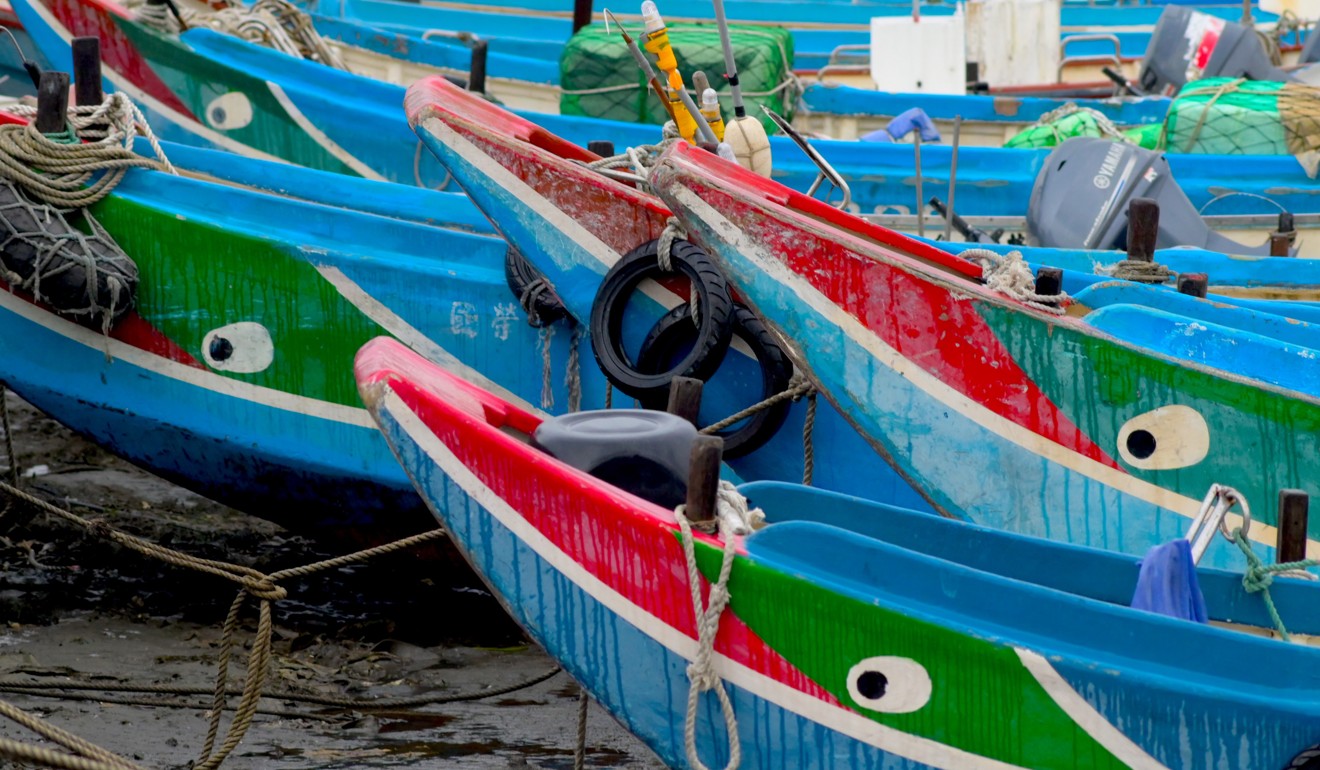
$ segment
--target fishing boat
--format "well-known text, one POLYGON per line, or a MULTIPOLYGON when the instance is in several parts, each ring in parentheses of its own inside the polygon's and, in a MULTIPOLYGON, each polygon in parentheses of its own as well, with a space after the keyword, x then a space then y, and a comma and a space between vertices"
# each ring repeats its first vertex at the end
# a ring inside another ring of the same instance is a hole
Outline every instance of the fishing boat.
MULTIPOLYGON (((1196 512, 1201 495, 1213 482, 1234 485, 1252 499, 1271 499, 1283 488, 1318 489, 1305 470, 1320 438, 1320 403, 1312 348, 1268 339, 1254 330, 1198 321, 1159 309, 1160 300, 1129 299, 1090 311, 1080 293, 1075 306, 1046 307, 1001 275, 975 268, 947 254, 741 171, 736 165, 677 147, 651 172, 650 183, 698 243, 718 262, 738 292, 785 341, 789 355, 830 397, 845 416, 946 514, 1016 531, 1131 552, 1176 535, 1196 512), (1150 539, 1140 547, 1129 541, 1140 532, 1150 539)), ((1273 542, 1267 525, 1251 535, 1273 542)), ((1270 511, 1258 520, 1273 525, 1270 511)))
MULTIPOLYGON (((993 82, 951 91, 900 87, 896 82, 877 83, 869 59, 873 42, 870 26, 873 16, 910 16, 911 5, 814 4, 806 11, 786 3, 728 2, 728 16, 747 28, 779 24, 793 32, 793 67, 802 79, 801 113, 793 116, 799 129, 846 140, 882 131, 893 118, 915 107, 930 117, 946 140, 957 118, 963 144, 1000 146, 1036 122, 1066 110, 1072 102, 1082 103, 1119 127, 1162 123, 1171 103, 1160 85, 1145 89, 1137 84, 1151 55, 1161 60, 1183 56, 1175 43, 1183 34, 1165 35, 1166 43, 1152 47, 1150 41, 1165 6, 1129 6, 1112 8, 1062 7, 1061 17, 1041 30, 1060 29, 1058 74, 1047 68, 1036 75, 1041 82, 1023 81, 1020 60, 1013 85, 993 82), (1110 79, 1121 74, 1126 79, 1120 86, 1110 79)), ((563 67, 564 93, 569 93, 576 30, 586 19, 553 4, 530 4, 513 13, 497 4, 399 3, 392 0, 347 0, 317 7, 322 14, 347 18, 404 33, 416 41, 456 29, 485 41, 492 51, 513 52, 563 67)), ((1280 27, 1274 14, 1264 13, 1267 38, 1291 62, 1301 47, 1302 32, 1286 23, 1280 27)), ((1011 18, 982 12, 973 17, 969 10, 966 33, 970 44, 987 35, 1012 35, 1003 27, 1011 18)), ((1209 22, 1240 22, 1242 6, 1210 5, 1196 9, 1209 22)), ((688 22, 713 18, 712 3, 684 4, 673 20, 688 22)), ((920 10, 938 21, 954 12, 955 5, 933 5, 920 10)), ((1268 67, 1255 65, 1225 73, 1267 79, 1268 67)), ((611 12, 630 24, 640 22, 635 8, 613 8, 611 12)), ((969 45, 969 56, 993 57, 991 45, 969 45)), ((1166 73, 1179 69, 1170 61, 1157 68, 1166 73)))
MULTIPOLYGON (((105 53, 107 90, 122 89, 143 108, 163 137, 263 157, 276 157, 323 169, 429 187, 444 187, 449 178, 404 126, 403 88, 335 69, 207 29, 194 28, 178 36, 155 33, 106 0, 72 0, 47 6, 43 0, 17 0, 14 6, 34 40, 53 63, 64 68, 70 60, 70 39, 79 34, 100 35, 105 53)), ((1296 159, 1286 156, 1221 157, 1169 155, 1169 166, 1193 205, 1209 216, 1235 218, 1215 226, 1243 230, 1242 241, 1261 243, 1281 208, 1296 214, 1298 227, 1313 227, 1314 196, 1309 193, 1310 180, 1296 159)), ((817 143, 817 147, 852 185, 852 209, 870 215, 905 218, 899 225, 916 229, 917 187, 945 189, 954 166, 951 147, 930 145, 923 152, 920 180, 914 172, 913 146, 840 141, 817 143)), ((1024 230, 1031 192, 1048 152, 972 147, 958 152, 956 196, 960 213, 998 218, 997 228, 1024 230)), ((591 140, 610 140, 619 148, 656 142, 655 127, 578 117, 528 113, 535 122, 563 138, 585 147, 591 140)), ((817 176, 818 168, 784 138, 771 139, 778 179, 795 188, 809 190, 817 176)))
MULTIPOLYGON (((455 180, 535 265, 558 287, 570 271, 562 268, 565 249, 558 240, 574 238, 570 225, 578 223, 613 245, 617 258, 662 229, 669 212, 655 197, 641 195, 580 165, 603 160, 528 121, 441 80, 420 81, 409 93, 408 109, 413 126, 454 175, 455 180), (649 224, 615 241, 609 241, 598 221, 627 222, 640 217, 649 224), (596 215, 598 202, 624 212, 601 218, 596 215), (576 195, 575 190, 592 190, 590 194, 576 195)), ((1289 258, 1233 255, 1192 248, 1167 248, 1156 251, 1153 259, 1168 268, 1170 282, 1175 274, 1205 275, 1209 291, 1218 299, 1272 314, 1282 314, 1301 320, 1319 320, 1310 304, 1279 305, 1278 300, 1312 301, 1320 294, 1320 264, 1289 258)), ((1006 256, 1017 249, 1035 271, 1044 266, 1064 269, 1063 290, 1074 293, 1107 278, 1128 255, 1124 252, 1089 249, 1023 247, 985 243, 942 242, 937 246, 957 254, 985 248, 1006 256)), ((593 290, 588 284, 580 312, 585 322, 593 290)))
MULTIPOLYGON (((508 290, 504 268, 507 248, 464 196, 416 190, 165 143, 165 152, 182 174, 136 169, 128 172, 113 193, 90 210, 141 276, 132 310, 107 329, 54 311, 21 291, 0 291, 0 380, 54 419, 141 467, 223 503, 300 531, 357 542, 378 542, 431 527, 431 520, 359 402, 351 373, 352 356, 367 339, 389 333, 531 408, 569 403, 568 386, 542 376, 546 362, 566 371, 573 340, 529 327, 508 290)), ((598 404, 604 380, 588 370, 578 385, 598 404)))
MULTIPOLYGON (((360 351, 355 368, 364 401, 435 515, 508 611, 603 706, 673 767, 931 768, 1315 768, 1316 719, 1320 718, 1320 657, 1305 634, 1314 634, 1320 593, 1313 582, 1276 578, 1268 591, 1299 645, 1265 637, 1273 626, 1261 596, 1246 593, 1240 571, 1196 570, 1176 594, 1192 605, 1203 596, 1206 623, 1128 607, 1143 577, 1138 558, 1026 538, 789 484, 752 483, 738 489, 769 523, 748 536, 725 524, 714 537, 680 523, 680 513, 620 489, 539 447, 550 424, 433 366, 389 340, 379 340, 360 351)), ((583 436, 605 436, 613 414, 585 413, 573 421, 583 436)), ((650 446, 660 420, 633 420, 634 446, 650 446)), ((1189 569, 1191 547, 1173 542, 1166 563, 1189 569)))

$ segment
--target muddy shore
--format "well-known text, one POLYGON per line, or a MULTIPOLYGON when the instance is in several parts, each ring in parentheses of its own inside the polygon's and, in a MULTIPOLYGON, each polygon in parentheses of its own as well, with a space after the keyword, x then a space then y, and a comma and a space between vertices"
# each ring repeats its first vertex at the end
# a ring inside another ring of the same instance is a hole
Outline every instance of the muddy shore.
MULTIPOLYGON (((0 683, 25 682, 38 688, 22 693, 0 691, 0 698, 150 768, 184 767, 198 756, 206 731, 206 712, 179 704, 204 704, 209 695, 167 696, 124 692, 80 693, 97 701, 52 698, 61 683, 88 682, 117 689, 150 683, 206 689, 213 686, 221 623, 236 592, 230 583, 149 560, 39 514, 15 523, 13 510, 0 523, 0 683), (168 698, 169 706, 133 705, 106 701, 168 698)), ((287 582, 289 597, 276 605, 271 688, 300 694, 368 698, 479 693, 530 681, 550 672, 554 663, 524 637, 472 574, 461 571, 438 572, 406 553, 287 582)), ((339 768, 343 767, 572 768, 578 705, 576 685, 560 672, 530 687, 486 699, 368 713, 347 707, 265 699, 262 706, 277 713, 258 715, 246 738, 223 768, 339 768)), ((16 461, 27 489, 75 512, 189 553, 251 566, 267 572, 316 561, 331 554, 327 547, 209 501, 135 468, 77 437, 9 393, 16 461)), ((593 703, 588 717, 588 767, 661 768, 652 754, 593 703)), ((0 736, 50 746, 23 728, 0 718, 0 736)), ((238 638, 247 644, 255 630, 255 612, 247 612, 238 638)))

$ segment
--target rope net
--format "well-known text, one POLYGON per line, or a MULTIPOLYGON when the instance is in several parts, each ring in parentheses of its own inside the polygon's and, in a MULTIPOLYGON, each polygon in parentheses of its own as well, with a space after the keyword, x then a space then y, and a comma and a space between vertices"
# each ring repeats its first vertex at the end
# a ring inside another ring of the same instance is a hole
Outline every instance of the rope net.
MULTIPOLYGON (((607 31, 603 25, 595 24, 583 28, 570 39, 560 59, 561 114, 596 117, 627 122, 662 124, 669 118, 663 106, 653 93, 616 30, 607 31)), ((761 114, 760 103, 791 120, 796 107, 799 86, 792 71, 793 39, 786 29, 732 25, 729 31, 748 115, 759 116, 767 130, 773 133, 775 125, 761 114)), ((689 81, 692 73, 699 70, 707 73, 721 100, 721 108, 726 116, 732 115, 732 103, 724 73, 725 65, 717 27, 710 24, 672 24, 667 28, 680 70, 689 81)), ((692 94, 699 102, 701 94, 692 94)))
POLYGON ((1244 79, 1216 78, 1195 81, 1184 86, 1172 103, 1163 128, 1160 148, 1179 153, 1223 154, 1294 155, 1312 179, 1320 165, 1320 88, 1294 82, 1249 81, 1244 79))

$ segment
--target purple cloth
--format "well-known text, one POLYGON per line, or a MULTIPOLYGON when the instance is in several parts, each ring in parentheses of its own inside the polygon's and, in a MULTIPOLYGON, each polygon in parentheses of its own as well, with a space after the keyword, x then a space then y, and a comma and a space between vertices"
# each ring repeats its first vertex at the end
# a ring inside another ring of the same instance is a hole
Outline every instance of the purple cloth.
POLYGON ((1137 584, 1131 604, 1134 608, 1203 623, 1207 623, 1207 611, 1192 558, 1190 543, 1184 539, 1178 539, 1169 543, 1152 547, 1142 559, 1137 584))

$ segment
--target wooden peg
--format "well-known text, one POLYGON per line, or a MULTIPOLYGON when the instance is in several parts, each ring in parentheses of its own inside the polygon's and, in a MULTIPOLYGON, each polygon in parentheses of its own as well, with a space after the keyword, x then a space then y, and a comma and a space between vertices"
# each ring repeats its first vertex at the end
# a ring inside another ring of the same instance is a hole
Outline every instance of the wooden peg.
POLYGON ((77 37, 72 40, 73 74, 76 104, 80 106, 91 106, 100 105, 103 100, 100 41, 98 37, 77 37))
POLYGON ((723 439, 717 436, 703 436, 696 437, 692 449, 685 512, 686 518, 695 525, 712 525, 716 515, 716 505, 720 476, 720 466, 722 461, 723 439))
POLYGON ((1062 291, 1063 272, 1060 268, 1043 267, 1038 270, 1035 280, 1035 294, 1043 296, 1058 296, 1062 291))
POLYGON ((63 132, 66 128, 70 79, 68 73, 54 71, 42 72, 38 93, 38 103, 35 127, 40 133, 50 134, 63 132))
POLYGON ((695 425, 697 421, 702 398, 703 382, 698 379, 687 377, 677 376, 672 379, 670 384, 668 405, 666 411, 682 418, 695 425))
POLYGON ((1309 504, 1309 496, 1305 491, 1294 489, 1284 489, 1279 491, 1279 517, 1277 529, 1276 563, 1303 561, 1306 557, 1309 504))
POLYGON ((1144 262, 1152 262, 1158 236, 1159 206, 1154 200, 1145 198, 1135 198, 1129 203, 1128 212, 1127 259, 1144 262))
POLYGON ((1206 298, 1208 291, 1208 275, 1204 273, 1182 273, 1177 276, 1176 285, 1177 290, 1181 293, 1200 298, 1206 298))

